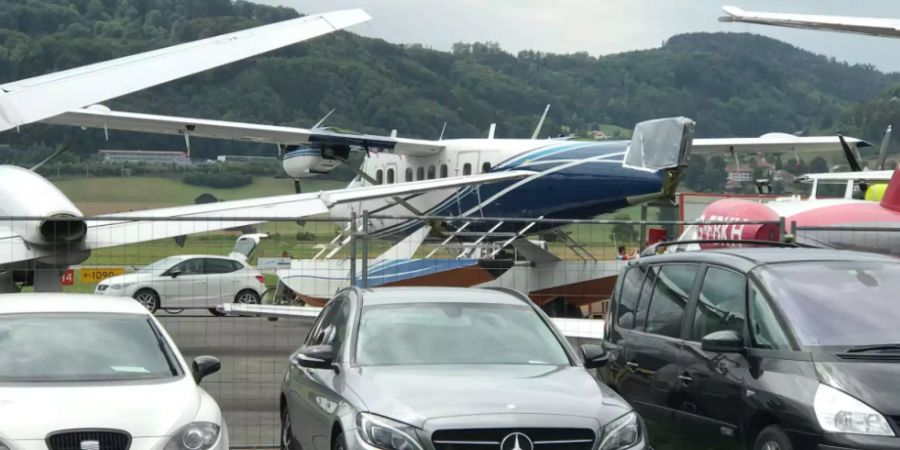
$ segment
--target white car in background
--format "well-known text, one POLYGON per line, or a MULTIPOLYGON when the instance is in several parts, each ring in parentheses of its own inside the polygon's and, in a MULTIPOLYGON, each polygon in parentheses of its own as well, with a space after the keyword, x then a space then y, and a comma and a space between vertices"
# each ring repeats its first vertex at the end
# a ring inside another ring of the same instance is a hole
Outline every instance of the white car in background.
POLYGON ((161 449, 226 450, 229 445, 228 431, 217 403, 199 385, 200 380, 220 370, 221 362, 210 356, 199 356, 189 365, 164 329, 149 311, 131 299, 81 294, 0 294, 0 447, 11 450, 56 449, 142 450, 161 449))
POLYGON ((224 303, 259 304, 266 290, 265 277, 246 262, 257 248, 260 239, 266 235, 254 234, 241 236, 237 241, 231 254, 227 257, 212 255, 183 255, 167 257, 146 266, 135 272, 108 278, 100 282, 95 289, 96 294, 132 297, 152 312, 162 309, 181 309, 185 307, 204 307, 216 314, 215 306, 224 303))

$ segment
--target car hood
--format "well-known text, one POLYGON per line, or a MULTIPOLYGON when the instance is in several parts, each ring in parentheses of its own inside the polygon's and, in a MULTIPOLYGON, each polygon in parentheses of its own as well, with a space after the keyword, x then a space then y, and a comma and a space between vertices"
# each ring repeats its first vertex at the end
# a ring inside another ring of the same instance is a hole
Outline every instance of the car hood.
POLYGON ((535 365, 454 365, 450 366, 393 366, 352 368, 348 373, 348 384, 362 399, 369 411, 420 427, 428 420, 434 419, 475 415, 510 414, 534 414, 575 416, 593 419, 602 425, 630 411, 631 407, 619 396, 580 367, 535 365))
POLYGON ((0 434, 12 440, 43 440, 51 432, 69 429, 115 429, 127 431, 134 437, 156 437, 172 435, 176 428, 196 418, 201 402, 200 390, 190 377, 184 376, 170 382, 77 383, 55 384, 44 383, 0 384, 0 434))
POLYGON ((153 274, 145 272, 136 272, 110 277, 103 280, 99 284, 109 285, 118 284, 129 284, 149 281, 154 278, 153 274))
POLYGON ((822 382, 845 392, 860 400, 885 415, 894 416, 900 416, 900 390, 896 389, 897 381, 900 376, 900 362, 880 361, 876 359, 862 359, 853 361, 833 362, 816 362, 816 369, 822 382))

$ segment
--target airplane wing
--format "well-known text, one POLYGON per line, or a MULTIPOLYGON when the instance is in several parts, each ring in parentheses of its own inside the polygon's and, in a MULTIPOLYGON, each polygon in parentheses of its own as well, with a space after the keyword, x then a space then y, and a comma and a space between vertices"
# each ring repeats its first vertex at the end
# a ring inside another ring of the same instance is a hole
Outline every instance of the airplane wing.
POLYGON ((103 105, 95 105, 87 108, 70 111, 44 121, 44 123, 126 131, 143 132, 159 134, 182 135, 210 138, 289 145, 344 145, 361 148, 378 148, 390 152, 412 156, 424 156, 436 154, 444 149, 444 145, 439 141, 420 140, 361 134, 336 132, 328 129, 310 129, 168 116, 112 111, 103 105))
POLYGON ((0 131, 6 130, 52 117, 73 109, 83 107, 237 61, 351 26, 372 19, 360 8, 307 16, 129 56, 0 85, 0 131))
POLYGON ((738 22, 796 28, 845 32, 886 37, 900 37, 900 20, 877 18, 847 17, 837 16, 790 14, 746 11, 734 6, 724 6, 723 9, 726 15, 719 18, 723 22, 738 22))
MULTIPOLYGON (((278 305, 260 305, 225 303, 217 306, 218 311, 229 316, 284 318, 313 318, 317 317, 322 308, 278 305)), ((593 340, 603 339, 605 321, 594 319, 579 319, 551 318, 552 322, 566 337, 593 340)))
POLYGON ((795 182, 806 183, 812 183, 816 181, 825 182, 844 183, 848 181, 864 181, 889 182, 893 176, 894 170, 883 170, 873 171, 845 172, 822 173, 816 174, 806 174, 801 176, 794 180, 795 182))
POLYGON ((337 204, 362 201, 374 198, 399 196, 407 199, 428 191, 497 182, 521 178, 532 175, 530 171, 509 171, 395 184, 333 190, 316 193, 297 194, 138 211, 98 216, 85 220, 88 229, 84 242, 64 249, 31 245, 26 242, 10 228, 0 225, 0 266, 52 255, 57 251, 76 251, 103 248, 149 241, 266 222, 281 219, 298 219, 327 213, 331 207, 337 204))
MULTIPOLYGON (((757 138, 733 138, 693 139, 692 154, 727 154, 731 152, 742 153, 818 153, 843 151, 839 138, 835 136, 800 137, 788 134, 778 133, 770 133, 757 138)), ((844 139, 851 148, 857 151, 861 148, 872 147, 870 143, 856 138, 846 137, 844 139)))

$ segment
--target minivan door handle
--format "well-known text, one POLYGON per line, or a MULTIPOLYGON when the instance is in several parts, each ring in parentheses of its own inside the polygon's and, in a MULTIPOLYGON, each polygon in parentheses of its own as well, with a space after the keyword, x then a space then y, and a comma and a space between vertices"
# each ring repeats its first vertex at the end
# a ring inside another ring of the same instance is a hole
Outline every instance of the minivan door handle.
POLYGON ((684 373, 678 377, 684 384, 688 384, 692 382, 693 380, 693 378, 686 373, 684 373))

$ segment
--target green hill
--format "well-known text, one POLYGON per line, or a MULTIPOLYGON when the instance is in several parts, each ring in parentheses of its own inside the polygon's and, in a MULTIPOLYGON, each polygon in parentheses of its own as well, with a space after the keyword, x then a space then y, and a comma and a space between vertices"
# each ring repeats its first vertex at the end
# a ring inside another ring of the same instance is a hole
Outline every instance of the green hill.
MULTIPOLYGON (((675 35, 659 48, 593 58, 586 53, 562 55, 526 51, 513 55, 492 44, 456 44, 450 53, 414 46, 403 46, 342 32, 240 63, 110 102, 112 107, 124 110, 276 124, 309 126, 334 107, 337 111, 327 123, 360 131, 384 133, 397 128, 402 136, 437 137, 446 121, 448 137, 483 136, 491 122, 498 122, 497 137, 529 136, 545 104, 553 104, 543 133, 558 134, 564 130, 582 134, 603 124, 631 129, 636 121, 665 116, 684 115, 698 120, 697 136, 754 136, 770 131, 838 130, 845 107, 873 99, 900 79, 900 75, 882 73, 869 66, 847 65, 762 36, 728 33, 675 35)), ((8 81, 295 16, 294 10, 221 0, 0 0, 0 81, 8 81)), ((86 156, 100 148, 183 149, 181 138, 114 133, 106 143, 102 132, 36 125, 23 128, 22 133, 8 132, 0 138, 10 145, 0 159, 21 161, 35 159, 77 136, 72 152, 86 156)), ((195 139, 192 143, 193 154, 210 158, 221 153, 274 153, 272 146, 195 139)))

